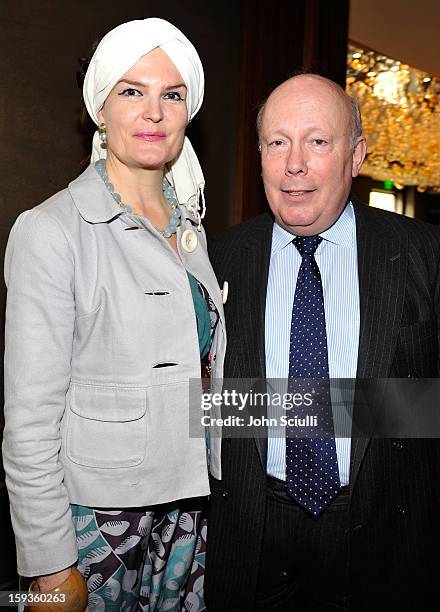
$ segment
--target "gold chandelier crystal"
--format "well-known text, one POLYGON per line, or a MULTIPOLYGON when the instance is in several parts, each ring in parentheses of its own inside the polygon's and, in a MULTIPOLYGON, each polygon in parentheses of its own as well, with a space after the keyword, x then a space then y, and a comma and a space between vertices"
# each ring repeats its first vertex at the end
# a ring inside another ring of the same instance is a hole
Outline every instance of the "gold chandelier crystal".
POLYGON ((361 173, 379 181, 392 180, 397 188, 415 184, 420 192, 428 189, 433 192, 440 192, 440 79, 403 63, 350 43, 348 52, 346 88, 348 93, 354 95, 360 104, 365 134, 368 146, 368 153, 361 173))

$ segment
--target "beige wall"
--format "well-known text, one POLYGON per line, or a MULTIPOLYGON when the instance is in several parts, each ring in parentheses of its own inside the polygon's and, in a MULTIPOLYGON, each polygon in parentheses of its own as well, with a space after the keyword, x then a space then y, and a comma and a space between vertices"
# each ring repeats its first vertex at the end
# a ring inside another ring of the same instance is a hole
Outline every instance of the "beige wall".
POLYGON ((349 37, 357 42, 362 43, 375 50, 427 72, 433 75, 440 76, 440 48, 439 37, 440 15, 440 2, 436 0, 350 0, 350 10, 349 37))

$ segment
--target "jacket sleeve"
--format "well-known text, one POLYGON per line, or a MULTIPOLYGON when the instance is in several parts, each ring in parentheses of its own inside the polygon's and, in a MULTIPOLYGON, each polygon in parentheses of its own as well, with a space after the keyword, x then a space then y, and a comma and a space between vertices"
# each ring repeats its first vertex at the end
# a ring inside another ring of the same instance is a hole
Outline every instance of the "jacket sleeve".
POLYGON ((8 290, 7 298, 5 340, 5 423, 3 447, 5 473, 11 508, 11 517, 16 539, 18 572, 26 577, 52 573, 73 564, 77 558, 77 549, 67 493, 63 481, 63 469, 59 456, 61 441, 59 425, 65 409, 65 400, 70 381, 70 368, 75 315, 74 292, 74 264, 72 250, 61 226, 40 207, 20 214, 11 232, 5 256, 5 279, 8 290))

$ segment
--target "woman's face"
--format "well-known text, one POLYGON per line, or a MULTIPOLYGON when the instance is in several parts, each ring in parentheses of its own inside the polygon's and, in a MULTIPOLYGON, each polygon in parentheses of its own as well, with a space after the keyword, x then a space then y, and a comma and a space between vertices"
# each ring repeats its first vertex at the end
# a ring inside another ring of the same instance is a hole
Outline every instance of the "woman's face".
POLYGON ((151 169, 158 169, 177 157, 182 147, 187 120, 187 110, 185 100, 187 92, 186 87, 180 74, 170 59, 159 47, 144 56, 120 78, 108 96, 102 109, 98 114, 98 121, 106 125, 107 141, 107 155, 116 157, 118 161, 129 167, 139 167, 151 169))

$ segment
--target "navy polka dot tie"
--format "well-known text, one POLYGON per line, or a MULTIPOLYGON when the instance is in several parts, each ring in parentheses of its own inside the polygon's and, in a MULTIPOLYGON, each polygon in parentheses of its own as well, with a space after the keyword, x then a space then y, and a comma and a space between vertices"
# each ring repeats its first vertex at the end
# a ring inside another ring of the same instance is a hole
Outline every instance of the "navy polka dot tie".
POLYGON ((325 437, 301 437, 301 428, 286 428, 286 470, 287 492, 299 504, 314 516, 319 515, 341 489, 334 436, 333 419, 328 385, 329 373, 325 316, 322 283, 320 273, 314 254, 323 238, 316 236, 295 237, 293 243, 302 256, 295 292, 292 314, 289 363, 289 388, 293 391, 312 392, 313 403, 308 410, 308 414, 317 416, 319 431, 327 432, 325 437), (292 379, 315 379, 307 381, 300 381, 301 387, 292 379))

